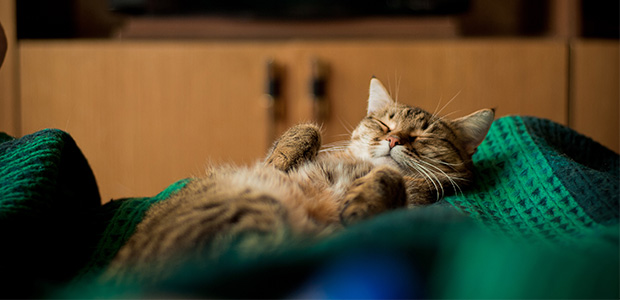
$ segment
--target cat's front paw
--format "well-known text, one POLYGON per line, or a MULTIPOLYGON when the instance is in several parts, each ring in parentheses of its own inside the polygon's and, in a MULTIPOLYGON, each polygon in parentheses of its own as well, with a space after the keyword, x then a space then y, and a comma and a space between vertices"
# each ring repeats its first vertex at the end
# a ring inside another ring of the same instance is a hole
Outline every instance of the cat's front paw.
POLYGON ((340 216, 341 222, 346 226, 353 224, 388 210, 405 206, 407 197, 406 193, 406 189, 401 173, 390 167, 379 167, 374 169, 366 175, 354 181, 353 184, 345 196, 340 216))
POLYGON ((300 165, 305 162, 315 158, 321 146, 321 136, 319 126, 312 124, 299 124, 287 130, 274 144, 265 161, 265 165, 272 166, 278 169, 286 172, 300 165))

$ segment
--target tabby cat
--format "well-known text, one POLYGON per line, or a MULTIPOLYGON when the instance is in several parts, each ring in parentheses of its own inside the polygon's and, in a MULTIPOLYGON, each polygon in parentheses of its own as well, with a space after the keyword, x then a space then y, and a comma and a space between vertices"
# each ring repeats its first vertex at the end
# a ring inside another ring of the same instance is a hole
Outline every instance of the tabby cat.
POLYGON ((265 160, 251 167, 212 167, 204 177, 193 181, 170 199, 153 205, 126 244, 120 250, 106 272, 105 277, 125 280, 162 278, 184 259, 198 253, 214 256, 232 245, 238 250, 248 254, 272 249, 287 239, 298 237, 320 237, 388 210, 434 203, 443 196, 458 192, 469 183, 472 177, 472 155, 485 136, 494 118, 493 109, 484 109, 462 118, 448 120, 418 108, 395 102, 378 79, 372 77, 370 84, 367 115, 354 130, 346 147, 321 150, 321 129, 311 123, 293 126, 275 142, 265 160))

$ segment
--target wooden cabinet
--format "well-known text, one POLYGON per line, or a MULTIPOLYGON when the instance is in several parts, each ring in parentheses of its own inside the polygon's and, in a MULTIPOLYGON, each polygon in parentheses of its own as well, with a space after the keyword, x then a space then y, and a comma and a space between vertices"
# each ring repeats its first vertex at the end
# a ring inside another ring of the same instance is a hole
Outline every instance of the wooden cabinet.
POLYGON ((570 126, 576 130, 591 137, 616 152, 620 152, 620 125, 619 121, 620 105, 620 76, 619 72, 620 64, 620 48, 617 40, 582 40, 571 43, 571 81, 570 116, 570 126))
POLYGON ((432 112, 441 110, 441 114, 451 117, 463 116, 481 108, 496 108, 499 116, 510 114, 532 115, 547 118, 567 125, 567 50, 564 44, 558 41, 523 40, 489 41, 483 40, 413 41, 409 42, 373 41, 300 43, 296 45, 297 58, 292 81, 287 100, 290 104, 292 120, 308 119, 310 110, 307 84, 312 59, 320 59, 329 68, 327 92, 327 99, 331 108, 329 118, 324 121, 325 140, 329 142, 339 139, 365 115, 369 81, 372 75, 378 76, 399 102, 418 106, 432 112))
POLYGON ((399 101, 415 105, 453 117, 462 116, 481 108, 495 107, 499 116, 510 114, 532 115, 547 118, 563 124, 569 124, 569 52, 565 42, 545 40, 466 40, 400 41, 368 39, 364 40, 268 41, 219 41, 136 41, 128 42, 106 41, 24 41, 20 44, 21 116, 22 133, 26 134, 49 126, 66 130, 76 139, 95 172, 104 201, 114 198, 153 195, 178 179, 201 175, 206 164, 228 162, 247 164, 262 157, 275 136, 294 123, 313 121, 311 88, 312 61, 319 61, 327 67, 326 99, 329 104, 329 118, 317 121, 323 125, 325 143, 346 139, 346 134, 365 114, 369 80, 373 74, 381 79, 399 101), (278 118, 273 118, 265 94, 268 75, 266 65, 270 59, 279 67, 281 94, 278 100, 285 112, 278 118))
POLYGON ((64 42, 24 42, 21 46, 21 75, 22 125, 24 134, 48 127, 55 127, 68 131, 75 139, 89 161, 97 179, 102 197, 106 201, 112 198, 153 195, 178 179, 203 175, 206 163, 248 163, 262 155, 267 147, 269 126, 263 96, 264 60, 270 48, 248 44, 152 43, 64 42))

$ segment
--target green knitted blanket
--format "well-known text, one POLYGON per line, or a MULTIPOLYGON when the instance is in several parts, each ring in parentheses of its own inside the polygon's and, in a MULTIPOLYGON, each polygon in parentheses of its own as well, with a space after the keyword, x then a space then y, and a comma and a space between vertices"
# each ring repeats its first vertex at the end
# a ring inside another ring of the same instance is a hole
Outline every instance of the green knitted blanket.
POLYGON ((619 176, 620 165, 618 155, 590 139, 571 130, 547 120, 528 117, 513 117, 498 119, 473 158, 477 169, 474 186, 466 193, 445 199, 450 203, 487 227, 509 235, 533 239, 543 242, 578 243, 583 235, 602 230, 606 225, 618 224, 619 176))
POLYGON ((151 204, 166 199, 185 185, 190 179, 177 182, 155 197, 122 199, 100 206, 96 184, 86 161, 69 135, 58 130, 46 130, 18 139, 0 135, 0 228, 10 241, 1 246, 3 278, 0 296, 61 297, 79 298, 190 297, 274 298, 291 297, 314 298, 618 298, 619 284, 619 156, 594 141, 558 124, 543 119, 513 116, 497 119, 474 157, 476 182, 470 189, 426 208, 386 213, 317 243, 307 244, 291 243, 276 252, 246 258, 231 252, 207 264, 188 264, 169 279, 154 285, 113 285, 97 282, 96 277, 126 240, 151 204))
POLYGON ((66 133, 59 130, 44 130, 18 139, 14 139, 5 134, 0 134, 0 236, 2 242, 0 246, 0 294, 2 298, 42 296, 43 291, 58 284, 71 280, 90 258, 91 247, 97 240, 97 236, 91 235, 95 225, 89 215, 100 208, 100 197, 94 176, 86 160, 72 138, 66 133))

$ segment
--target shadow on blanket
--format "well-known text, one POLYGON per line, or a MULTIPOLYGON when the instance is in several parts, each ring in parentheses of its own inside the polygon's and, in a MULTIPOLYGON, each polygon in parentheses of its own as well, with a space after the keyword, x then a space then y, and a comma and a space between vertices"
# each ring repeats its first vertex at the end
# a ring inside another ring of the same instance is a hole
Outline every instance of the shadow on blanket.
POLYGON ((470 190, 421 209, 393 211, 354 226, 320 242, 308 245, 291 243, 274 252, 253 257, 241 257, 232 252, 206 264, 189 264, 169 278, 155 285, 113 285, 98 283, 95 278, 129 237, 149 206, 180 190, 190 179, 180 180, 155 197, 122 199, 101 206, 95 179, 84 157, 69 135, 59 130, 45 130, 17 139, 0 135, 0 232, 3 238, 0 266, 2 272, 0 297, 129 298, 147 297, 298 298, 619 298, 619 156, 594 141, 558 124, 537 118, 512 116, 498 119, 475 155, 476 181, 470 190))

